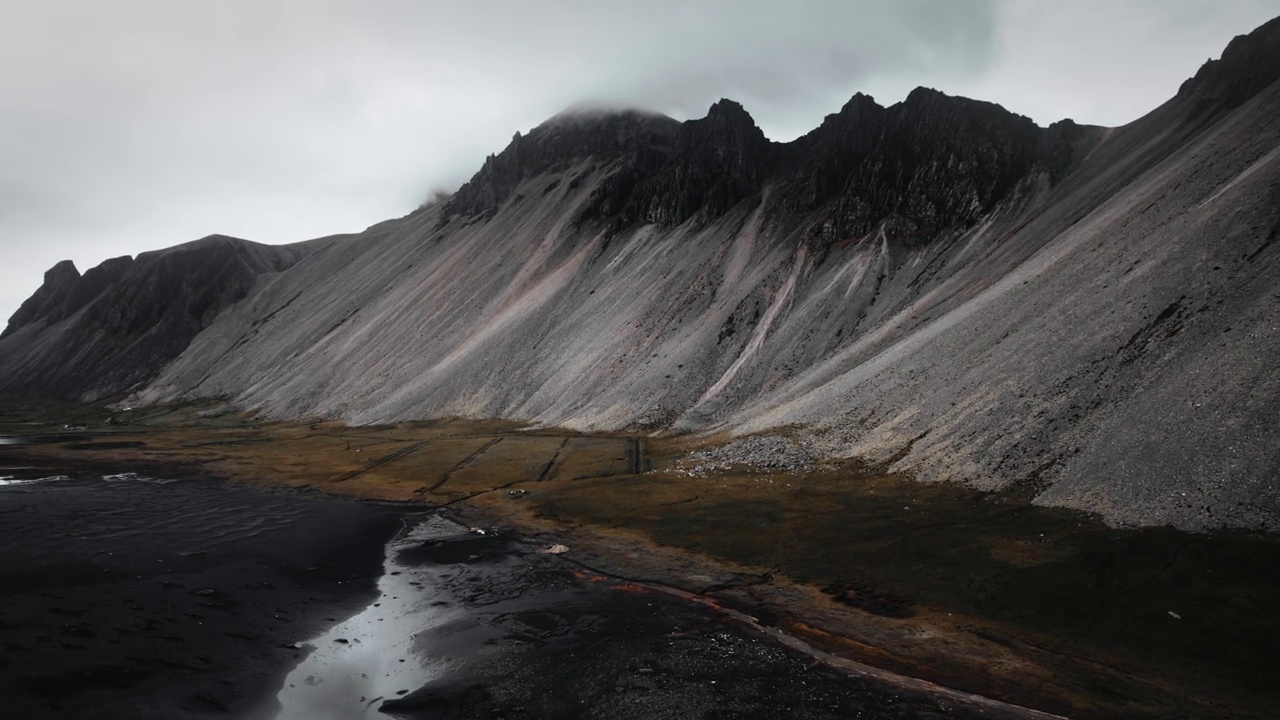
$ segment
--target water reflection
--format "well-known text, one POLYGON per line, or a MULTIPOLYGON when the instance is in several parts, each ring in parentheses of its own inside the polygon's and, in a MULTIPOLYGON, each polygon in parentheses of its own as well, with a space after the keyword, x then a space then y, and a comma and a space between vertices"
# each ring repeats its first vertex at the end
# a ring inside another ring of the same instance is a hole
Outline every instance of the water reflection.
POLYGON ((380 596, 366 609, 306 644, 315 648, 288 676, 277 698, 282 707, 277 720, 300 720, 321 717, 387 717, 377 712, 382 701, 402 696, 444 673, 442 665, 414 649, 415 635, 452 621, 459 611, 442 609, 425 570, 396 562, 401 550, 435 538, 458 535, 459 526, 439 518, 431 518, 408 528, 387 546, 384 574, 378 584, 380 596))

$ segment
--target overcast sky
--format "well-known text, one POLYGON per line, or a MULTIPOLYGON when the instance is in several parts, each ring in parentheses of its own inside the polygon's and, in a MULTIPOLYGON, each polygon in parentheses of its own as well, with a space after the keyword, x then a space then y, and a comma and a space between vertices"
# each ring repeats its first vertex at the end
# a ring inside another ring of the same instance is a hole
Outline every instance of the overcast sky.
POLYGON ((999 103, 1044 125, 1064 117, 1095 124, 1122 125, 1160 104, 1232 38, 1280 14, 1280 0, 1089 0, 783 1, 557 0, 0 0, 0 323, 39 286, 44 269, 68 257, 83 271, 104 259, 172 245, 217 232, 273 244, 350 231, 409 212, 435 188, 455 188, 512 137, 571 104, 596 101, 652 108, 682 119, 700 116, 720 96, 740 100, 771 139, 788 140, 814 127, 858 90, 891 105, 918 84, 999 103))

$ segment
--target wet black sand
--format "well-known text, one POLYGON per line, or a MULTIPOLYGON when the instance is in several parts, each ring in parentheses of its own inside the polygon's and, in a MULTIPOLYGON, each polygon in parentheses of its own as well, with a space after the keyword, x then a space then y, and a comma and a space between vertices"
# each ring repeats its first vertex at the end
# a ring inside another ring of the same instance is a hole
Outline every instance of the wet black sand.
MULTIPOLYGON (((125 476, 111 480, 84 468, 51 468, 72 475, 69 479, 0 488, 0 716, 12 718, 108 718, 271 717, 274 693, 302 652, 291 647, 369 602, 382 567, 384 543, 401 527, 400 511, 384 506, 268 492, 198 478, 162 484, 125 476)), ((48 469, 2 469, 0 476, 42 477, 48 469)))
MULTIPOLYGON (((373 601, 388 539, 420 516, 389 505, 252 489, 214 480, 151 472, 137 475, 79 467, 16 468, 0 459, 0 476, 35 479, 61 471, 65 478, 0 486, 0 685, 0 716, 28 718, 271 718, 278 711, 275 694, 306 651, 296 647, 373 601)), ((416 636, 415 648, 446 669, 441 677, 378 702, 371 714, 410 718, 850 718, 1019 717, 1018 713, 983 712, 948 698, 908 692, 843 675, 762 636, 714 609, 590 573, 511 536, 470 533, 459 526, 457 534, 401 551, 395 560, 434 579, 424 592, 455 618, 416 636)), ((370 716, 334 709, 331 718, 370 716)))
POLYGON ((449 661, 445 678, 381 704, 382 712, 415 719, 494 718, 607 718, 611 720, 659 718, 1027 718, 1018 711, 974 707, 950 698, 906 691, 872 681, 848 677, 803 654, 784 648, 712 608, 663 595, 660 590, 588 573, 508 536, 464 534, 401 551, 398 562, 436 570, 435 591, 466 611, 462 618, 420 634, 416 642, 449 661))
MULTIPOLYGON (((1234 532, 1191 534, 1162 528, 1116 529, 1076 512, 1030 506, 1013 495, 915 483, 897 477, 832 470, 785 477, 729 472, 698 479, 671 472, 633 474, 623 439, 528 435, 504 425, 457 423, 350 429, 327 425, 264 424, 245 417, 214 413, 207 419, 201 406, 178 406, 120 427, 65 411, 43 418, 0 410, 0 432, 27 447, 0 444, 0 460, 25 461, 55 472, 134 470, 162 477, 214 475, 252 483, 283 503, 282 487, 403 503, 381 511, 423 512, 422 487, 447 479, 450 494, 431 498, 468 525, 496 524, 529 539, 573 546, 552 565, 632 578, 697 606, 715 602, 776 620, 776 628, 743 621, 722 609, 705 618, 756 639, 768 636, 808 653, 855 674, 890 677, 891 686, 954 700, 927 683, 903 683, 903 675, 1077 718, 1273 717, 1276 704, 1277 615, 1279 546, 1274 536, 1234 532), (477 447, 494 449, 473 463, 477 447)), ((519 695, 616 676, 566 661, 550 643, 533 645, 516 666, 483 670, 510 659, 515 648, 466 660, 430 689, 434 712, 481 715, 496 708, 540 707, 519 695), (520 671, 537 667, 545 683, 520 671)), ((294 652, 233 628, 241 653, 266 670, 245 672, 255 685, 219 677, 219 692, 191 691, 196 671, 172 658, 207 657, 223 672, 229 665, 209 653, 180 650, 152 669, 164 709, 232 707, 232 717, 283 679, 294 652)), ((350 579, 335 573, 311 588, 317 623, 286 613, 300 630, 283 645, 309 638, 374 597, 372 577, 349 603, 350 579)), ((56 691, 62 660, 0 679, 28 702, 33 686, 60 703, 75 697, 56 691)), ((431 560, 449 570, 437 583, 459 608, 469 607, 472 591, 454 582, 477 568, 469 552, 431 560)), ((147 601, 133 606, 171 624, 203 620, 185 605, 161 606, 147 601)), ((52 628, 28 598, 22 611, 0 613, 20 641, 25 618, 37 618, 46 643, 52 628)), ((295 526, 333 535, 335 548, 363 540, 323 519, 295 526)), ((647 443, 646 458, 670 469, 688 448, 647 443)), ((89 669, 85 685, 132 682, 133 671, 113 678, 111 659, 89 669)), ((643 638, 664 637, 670 613, 693 611, 685 601, 654 617, 643 638)), ((491 589, 519 583, 516 566, 475 580, 491 589)), ((17 577, 36 578, 43 555, 13 557, 17 577)), ((368 698, 418 690, 397 676, 367 694, 368 698)), ((608 706, 609 690, 625 681, 585 691, 584 706, 608 706)), ((516 542, 506 554, 538 567, 547 559, 516 542)), ((5 532, 18 539, 49 513, 39 510, 5 532)), ((303 671, 324 661, 324 651, 312 654, 289 685, 310 686, 303 671)), ((152 522, 162 510, 128 510, 140 523, 152 522)), ((626 632, 617 630, 600 647, 624 648, 626 632)), ((296 552, 312 552, 314 538, 295 536, 296 552)), ((54 539, 78 559, 83 544, 54 539)), ((377 544, 368 544, 369 573, 375 573, 377 544)), ((5 668, 24 665, 1 646, 5 668)), ((480 617, 491 610, 483 603, 466 611, 480 617)), ((607 593, 587 605, 609 607, 607 593)), ((674 691, 686 700, 702 690, 674 691)), ((541 597, 535 583, 522 596, 541 597)), ((167 631, 173 644, 189 636, 167 631)), ((563 706, 541 709, 554 718, 563 706)), ((32 536, 51 543, 38 526, 32 536)))

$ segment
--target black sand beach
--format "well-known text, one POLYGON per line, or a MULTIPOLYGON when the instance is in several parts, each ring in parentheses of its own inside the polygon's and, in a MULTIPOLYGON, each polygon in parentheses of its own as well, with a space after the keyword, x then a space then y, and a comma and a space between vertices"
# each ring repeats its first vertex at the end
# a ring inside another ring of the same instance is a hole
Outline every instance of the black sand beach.
MULTIPOLYGON (((908 691, 875 681, 849 677, 800 652, 788 649, 734 619, 739 614, 671 596, 658 587, 596 575, 518 538, 490 531, 469 531, 444 519, 425 522, 423 537, 397 545, 389 565, 423 587, 419 601, 428 603, 436 615, 417 630, 410 647, 436 663, 436 676, 420 687, 403 687, 383 697, 360 698, 383 713, 420 720, 479 718, 598 718, 602 719, 713 718, 1042 718, 1047 716, 1006 707, 978 706, 952 696, 908 691)), ((353 714, 339 717, 374 717, 374 713, 359 713, 353 698, 323 697, 323 708, 351 707, 353 714)), ((355 638, 338 639, 340 653, 355 638)))
POLYGON ((292 647, 360 608, 374 595, 385 543, 401 526, 399 510, 384 506, 249 489, 211 480, 156 480, 143 476, 74 468, 6 468, 0 469, 0 541, 0 716, 15 718, 89 718, 272 717, 272 699, 284 677, 303 652, 292 647), (23 482, 63 474, 62 479, 23 482))
POLYGON ((267 422, 200 404, 155 408, 111 424, 108 408, 1 407, 0 466, 26 465, 4 501, 5 595, 4 699, 55 717, 98 716, 110 711, 130 717, 270 717, 279 701, 286 718, 383 716, 382 707, 408 717, 581 716, 587 709, 636 706, 635 717, 822 714, 910 717, 940 704, 1028 715, 1004 703, 1079 718, 1273 717, 1276 693, 1269 670, 1276 655, 1277 539, 1267 534, 1111 528, 1083 514, 1029 505, 1015 494, 983 493, 842 467, 780 474, 726 470, 691 477, 680 465, 692 452, 685 441, 530 432, 498 422, 445 422, 372 427, 267 422), (823 668, 840 669, 830 688, 849 704, 806 706, 795 694, 823 668), (715 631, 752 641, 743 648, 720 648, 715 631), (422 518, 443 517, 428 537, 417 537, 422 518), (22 478, 54 475, 75 478, 25 486, 22 478), (653 676, 663 682, 631 693, 633 680, 653 676), (786 647, 776 664, 751 652, 786 647), (563 555, 538 552, 557 543, 570 547, 563 555), (404 599, 430 608, 414 618, 404 599))
MULTIPOLYGON (((20 467, 5 461, 0 488, 0 626, 4 634, 0 680, 4 716, 28 718, 273 718, 281 710, 276 695, 310 648, 303 644, 374 603, 387 541, 427 516, 389 505, 248 488, 216 480, 70 467, 20 467)), ((949 698, 904 692, 842 674, 762 636, 715 609, 589 572, 510 535, 475 532, 437 517, 430 535, 397 545, 389 561, 405 571, 418 596, 396 600, 438 608, 437 621, 409 633, 410 645, 433 671, 384 698, 345 697, 339 678, 307 677, 306 685, 331 683, 321 711, 305 717, 752 718, 906 718, 1021 717, 1021 713, 977 710, 949 698)))

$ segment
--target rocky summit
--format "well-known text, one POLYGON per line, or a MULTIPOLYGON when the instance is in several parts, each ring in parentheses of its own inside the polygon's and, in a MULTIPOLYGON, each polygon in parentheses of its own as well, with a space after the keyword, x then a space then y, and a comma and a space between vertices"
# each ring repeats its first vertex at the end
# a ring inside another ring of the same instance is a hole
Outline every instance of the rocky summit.
POLYGON ((83 274, 61 262, 11 320, 0 342, 0 389, 139 404, 218 397, 275 418, 335 418, 355 425, 444 417, 499 418, 572 429, 804 436, 805 458, 854 458, 930 482, 955 481, 981 489, 1019 489, 1038 503, 1089 509, 1116 523, 1280 529, 1280 362, 1280 20, 1235 40, 1167 102, 1128 126, 1107 129, 1064 120, 1046 128, 995 105, 920 88, 888 108, 861 94, 792 143, 770 142, 739 103, 721 99, 703 118, 684 122, 642 111, 571 110, 515 138, 452 197, 356 234, 277 248, 216 236, 168 250, 112 260, 83 274))

